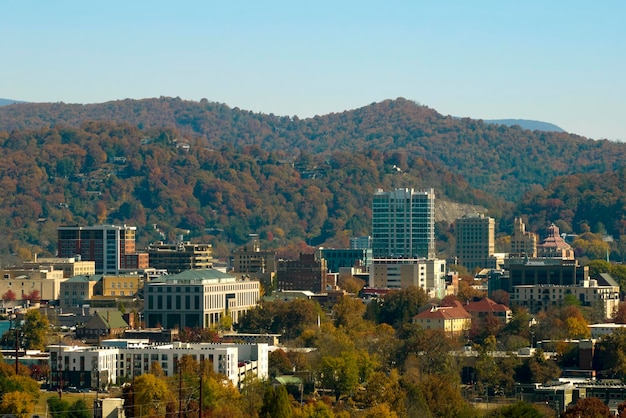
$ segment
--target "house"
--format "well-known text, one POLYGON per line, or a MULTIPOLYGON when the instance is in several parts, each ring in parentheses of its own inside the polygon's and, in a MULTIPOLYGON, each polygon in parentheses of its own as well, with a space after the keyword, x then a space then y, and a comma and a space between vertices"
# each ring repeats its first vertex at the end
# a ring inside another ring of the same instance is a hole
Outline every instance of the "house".
POLYGON ((465 334, 471 327, 472 316, 465 310, 461 304, 457 302, 454 306, 438 306, 432 305, 430 309, 426 309, 416 315, 412 318, 412 322, 418 324, 425 329, 438 329, 443 331, 448 336, 460 336, 465 334))
POLYGON ((76 332, 77 338, 91 344, 98 344, 102 338, 110 335, 121 336, 125 330, 130 328, 129 324, 123 319, 122 314, 118 311, 107 311, 106 313, 96 312, 82 327, 77 327, 76 332))
POLYGON ((469 301, 462 307, 471 315, 473 319, 479 320, 483 320, 488 317, 491 316, 499 320, 502 325, 507 324, 512 318, 512 310, 505 305, 496 302, 488 298, 482 298, 484 299, 469 301))

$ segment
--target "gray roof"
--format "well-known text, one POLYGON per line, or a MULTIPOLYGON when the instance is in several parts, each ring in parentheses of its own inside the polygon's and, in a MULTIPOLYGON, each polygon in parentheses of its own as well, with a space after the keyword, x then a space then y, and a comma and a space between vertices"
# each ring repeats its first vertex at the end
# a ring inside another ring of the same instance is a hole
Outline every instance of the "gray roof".
POLYGON ((201 269, 197 270, 187 270, 174 275, 165 275, 151 281, 151 283, 170 283, 175 280, 177 280, 182 282, 191 280, 198 281, 236 281, 235 276, 220 271, 215 269, 201 269))
POLYGON ((612 276, 608 273, 600 273, 599 275, 602 280, 598 280, 598 284, 603 285, 602 281, 606 282, 605 286, 606 285, 613 286, 619 286, 619 285, 612 276))
POLYGON ((84 275, 80 275, 74 276, 70 278, 65 281, 66 283, 91 282, 96 282, 100 280, 100 279, 104 276, 100 274, 98 275, 90 275, 88 276, 84 275))

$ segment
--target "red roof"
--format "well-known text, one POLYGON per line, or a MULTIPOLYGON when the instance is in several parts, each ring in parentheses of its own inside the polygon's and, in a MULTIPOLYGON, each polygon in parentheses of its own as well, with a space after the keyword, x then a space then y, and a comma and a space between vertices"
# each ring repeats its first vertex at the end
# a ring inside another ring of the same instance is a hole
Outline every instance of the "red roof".
POLYGON ((473 301, 468 303, 464 306, 465 310, 471 313, 472 312, 486 313, 493 312, 506 312, 510 310, 506 305, 500 304, 488 298, 484 298, 478 301, 473 301))
POLYGON ((449 320, 458 319, 471 318, 471 316, 464 308, 459 306, 451 307, 439 307, 433 306, 431 309, 425 310, 421 312, 413 317, 415 319, 440 319, 449 320))

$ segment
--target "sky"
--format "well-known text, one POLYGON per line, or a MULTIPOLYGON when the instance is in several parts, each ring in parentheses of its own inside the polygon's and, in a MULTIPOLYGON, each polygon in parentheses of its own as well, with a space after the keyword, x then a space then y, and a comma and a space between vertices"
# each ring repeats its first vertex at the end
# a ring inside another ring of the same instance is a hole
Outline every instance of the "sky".
POLYGON ((198 101, 202 98, 255 112, 304 118, 359 108, 374 102, 402 97, 432 108, 442 114, 479 119, 531 119, 554 123, 569 132, 595 139, 626 140, 626 2, 621 0, 582 1, 578 0, 477 1, 369 0, 264 1, 214 0, 143 1, 1 0, 0 5, 0 98, 37 102, 98 103, 129 98, 137 99, 167 96, 198 101))

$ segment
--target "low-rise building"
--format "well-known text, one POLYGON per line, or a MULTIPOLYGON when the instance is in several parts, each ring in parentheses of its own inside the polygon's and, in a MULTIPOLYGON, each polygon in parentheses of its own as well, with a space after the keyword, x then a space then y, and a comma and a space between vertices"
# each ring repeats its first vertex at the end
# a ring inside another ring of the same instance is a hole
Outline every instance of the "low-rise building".
POLYGON ((323 259, 317 259, 314 254, 303 254, 301 253, 298 260, 279 260, 278 263, 276 280, 277 284, 277 289, 285 291, 292 290, 308 290, 315 293, 319 293, 324 292, 327 288, 327 274, 326 261, 323 259))
POLYGON ((97 276, 93 275, 88 276, 82 275, 69 278, 60 284, 60 296, 59 300, 61 308, 76 307, 81 307, 90 299, 95 295, 95 286, 101 278, 101 274, 97 276))
POLYGON ((85 324, 76 328, 76 337, 90 344, 98 344, 104 338, 112 336, 119 336, 123 335, 124 331, 130 328, 129 324, 124 320, 121 313, 115 309, 104 313, 100 312, 97 312, 88 319, 85 324))
POLYGON ((464 304, 463 307, 475 320, 483 320, 490 316, 494 317, 503 325, 508 323, 512 319, 513 315, 512 310, 507 306, 496 302, 488 298, 481 298, 483 299, 469 301, 464 304))
POLYGON ((61 284, 66 280, 62 270, 55 270, 52 266, 40 269, 9 268, 0 270, 0 295, 3 295, 10 291, 15 295, 16 300, 25 300, 36 293, 40 300, 45 301, 59 300, 61 284))
POLYGON ((472 316, 459 304, 452 306, 431 306, 430 309, 426 309, 416 315, 412 318, 412 322, 418 324, 425 329, 434 329, 443 331, 448 336, 461 336, 471 329, 472 316))
POLYGON ((37 258, 33 261, 22 263, 23 267, 27 269, 50 269, 51 266, 55 270, 62 270, 65 278, 68 278, 80 275, 90 276, 95 274, 95 261, 84 261, 77 257, 61 258, 51 257, 49 258, 37 258))
POLYGON ((199 327, 206 328, 220 324, 221 317, 228 314, 236 324, 244 312, 255 306, 260 298, 260 282, 252 280, 238 280, 231 275, 215 269, 190 270, 174 275, 161 277, 146 284, 144 290, 144 319, 148 328, 175 328, 182 329, 188 327, 192 328, 199 327))
POLYGON ((411 286, 422 287, 431 298, 442 298, 445 296, 446 282, 446 261, 438 259, 410 258, 388 258, 384 259, 374 259, 370 268, 369 283, 369 288, 376 288, 403 289, 411 286))
POLYGON ((597 312, 602 316, 601 320, 612 317, 620 302, 620 294, 619 285, 611 278, 605 276, 604 281, 604 285, 599 284, 597 280, 586 280, 580 285, 558 286, 560 285, 547 285, 543 284, 514 286, 514 290, 510 295, 511 304, 527 308, 532 314, 543 310, 547 310, 551 307, 562 305, 568 297, 580 302, 582 306, 595 307, 597 312), (607 279, 611 280, 613 284, 606 281, 607 279))
POLYGON ((151 268, 166 270, 173 275, 188 270, 211 268, 213 264, 212 255, 212 248, 211 244, 193 244, 189 242, 181 242, 168 244, 161 241, 150 244, 148 248, 149 260, 151 268))
POLYGON ((135 340, 104 340, 100 347, 50 346, 50 366, 53 386, 73 386, 80 388, 104 388, 149 372, 154 362, 159 364, 166 376, 175 376, 178 370, 178 361, 185 356, 190 356, 199 363, 208 362, 212 364, 214 372, 223 375, 236 386, 241 386, 243 379, 248 375, 253 375, 262 380, 268 378, 268 345, 264 343, 250 344, 226 343, 222 344, 200 343, 177 343, 157 345, 135 340))

